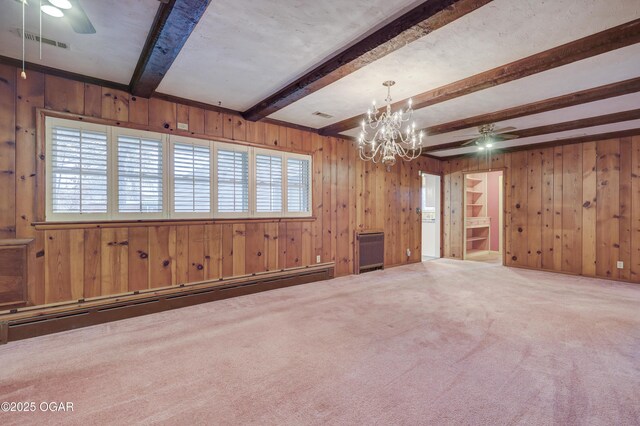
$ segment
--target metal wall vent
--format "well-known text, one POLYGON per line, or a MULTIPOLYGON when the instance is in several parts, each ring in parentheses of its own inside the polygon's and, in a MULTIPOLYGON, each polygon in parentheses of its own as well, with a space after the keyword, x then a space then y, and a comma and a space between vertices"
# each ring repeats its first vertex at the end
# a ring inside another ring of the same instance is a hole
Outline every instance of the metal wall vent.
POLYGON ((317 111, 311 114, 317 116, 327 119, 330 118, 334 117, 333 116, 328 114, 317 111))
MULTIPOLYGON (((55 47, 61 48, 69 51, 70 47, 68 43, 53 40, 45 37, 42 37, 42 43, 48 45, 55 47)), ((27 31, 25 31, 25 39, 31 41, 36 42, 40 42, 40 35, 27 31)), ((22 37, 22 30, 17 28, 17 33, 20 38, 22 37)))

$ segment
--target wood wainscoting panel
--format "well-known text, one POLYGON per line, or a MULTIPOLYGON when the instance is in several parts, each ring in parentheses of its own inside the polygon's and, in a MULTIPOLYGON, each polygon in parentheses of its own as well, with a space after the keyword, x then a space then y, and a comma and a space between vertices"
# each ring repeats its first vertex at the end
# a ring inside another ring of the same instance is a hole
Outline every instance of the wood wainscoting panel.
POLYGON ((0 309, 16 306, 24 306, 27 302, 28 264, 28 245, 33 240, 0 240, 0 309))

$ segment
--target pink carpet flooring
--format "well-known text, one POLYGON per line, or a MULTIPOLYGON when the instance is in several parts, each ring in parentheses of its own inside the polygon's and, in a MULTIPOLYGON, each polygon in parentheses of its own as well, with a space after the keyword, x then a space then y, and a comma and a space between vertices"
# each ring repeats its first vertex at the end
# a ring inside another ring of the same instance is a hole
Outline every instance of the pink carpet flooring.
POLYGON ((73 402, 74 412, 0 413, 0 424, 267 424, 288 425, 321 424, 533 424, 640 425, 640 286, 503 267, 493 264, 441 260, 252 295, 23 341, 0 346, 0 401, 73 402))

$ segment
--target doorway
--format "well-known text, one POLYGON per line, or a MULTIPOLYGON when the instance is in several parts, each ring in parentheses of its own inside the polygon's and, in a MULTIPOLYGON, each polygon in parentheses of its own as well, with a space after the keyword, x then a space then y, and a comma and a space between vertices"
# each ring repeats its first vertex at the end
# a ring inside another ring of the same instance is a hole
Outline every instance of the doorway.
POLYGON ((422 260, 425 261, 440 258, 440 241, 441 233, 440 220, 441 216, 440 212, 441 178, 439 175, 434 175, 425 173, 421 173, 421 195, 422 235, 422 260))
POLYGON ((469 173, 464 175, 465 205, 464 238, 464 259, 492 263, 503 263, 503 249, 502 245, 503 219, 503 171, 491 171, 489 172, 469 173))

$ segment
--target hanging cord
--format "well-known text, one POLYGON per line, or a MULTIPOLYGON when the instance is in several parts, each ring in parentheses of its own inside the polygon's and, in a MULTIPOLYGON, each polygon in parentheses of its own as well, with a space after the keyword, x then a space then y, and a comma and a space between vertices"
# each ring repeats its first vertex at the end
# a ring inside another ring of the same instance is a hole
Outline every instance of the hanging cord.
POLYGON ((39 59, 42 60, 42 0, 40 0, 39 3, 39 59))
POLYGON ((26 0, 23 0, 22 3, 22 66, 21 77, 22 79, 26 79, 25 65, 25 6, 26 0))

